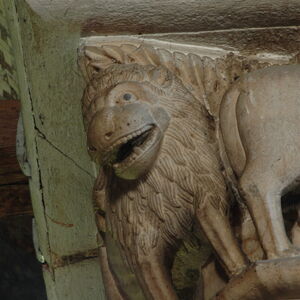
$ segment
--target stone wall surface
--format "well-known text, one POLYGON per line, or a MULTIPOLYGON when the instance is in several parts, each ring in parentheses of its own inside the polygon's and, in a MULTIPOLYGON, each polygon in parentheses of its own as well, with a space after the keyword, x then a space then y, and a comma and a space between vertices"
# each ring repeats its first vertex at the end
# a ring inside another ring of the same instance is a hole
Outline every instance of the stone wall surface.
POLYGON ((187 1, 177 0, 168 0, 158 1, 150 0, 142 1, 138 0, 122 1, 115 0, 111 1, 81 0, 70 0, 66 1, 54 0, 28 0, 28 2, 38 15, 46 19, 72 21, 76 23, 80 22, 83 26, 82 30, 89 35, 95 32, 102 33, 151 33, 174 32, 191 32, 211 30, 230 29, 269 27, 280 26, 294 26, 300 24, 300 9, 298 0, 278 0, 274 1, 270 0, 229 0, 225 1, 219 0, 208 1, 202 0, 191 0, 187 1))

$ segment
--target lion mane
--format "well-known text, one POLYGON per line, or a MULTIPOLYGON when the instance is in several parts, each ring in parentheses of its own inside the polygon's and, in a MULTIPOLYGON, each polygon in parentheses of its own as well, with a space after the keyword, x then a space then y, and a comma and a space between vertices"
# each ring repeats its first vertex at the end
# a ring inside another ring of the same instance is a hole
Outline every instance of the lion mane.
MULTIPOLYGON (((95 111, 95 102, 106 95, 111 88, 122 82, 131 81, 146 83, 156 94, 160 105, 165 108, 171 117, 170 124, 165 133, 159 155, 153 167, 142 178, 132 181, 125 181, 110 174, 109 183, 106 187, 106 196, 103 203, 95 203, 97 209, 106 211, 106 228, 121 245, 130 267, 136 263, 132 253, 141 251, 147 253, 162 244, 168 248, 173 248, 177 246, 179 241, 189 234, 195 224, 195 210, 209 202, 219 209, 220 213, 226 213, 228 205, 226 187, 221 170, 222 166, 218 153, 218 147, 215 135, 214 121, 205 108, 184 86, 180 80, 163 67, 155 67, 151 65, 143 66, 135 64, 125 64, 121 65, 113 65, 95 74, 86 89, 83 104, 83 110, 86 124, 88 124, 95 111)), ((94 191, 99 194, 103 188, 103 180, 98 180, 94 191)))

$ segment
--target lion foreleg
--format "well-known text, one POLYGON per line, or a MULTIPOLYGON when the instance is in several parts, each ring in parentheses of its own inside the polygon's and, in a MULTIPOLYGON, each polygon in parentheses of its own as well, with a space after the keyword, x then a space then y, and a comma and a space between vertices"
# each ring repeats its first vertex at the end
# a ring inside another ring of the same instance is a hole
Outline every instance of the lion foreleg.
POLYGON ((153 249, 148 253, 146 254, 142 251, 138 250, 135 254, 135 272, 144 292, 147 299, 155 300, 160 299, 177 300, 178 298, 172 285, 171 277, 163 261, 164 255, 163 251, 153 251, 153 249))
POLYGON ((99 248, 99 254, 101 269, 103 282, 105 287, 105 292, 107 300, 124 300, 125 298, 121 295, 120 291, 113 274, 110 269, 107 256, 107 250, 105 246, 103 246, 99 248))
POLYGON ((230 276, 234 275, 239 273, 245 269, 247 265, 247 261, 238 244, 236 239, 233 234, 228 218, 225 214, 209 202, 196 209, 196 215, 199 222, 205 234, 210 242, 217 253, 221 261, 227 270, 230 276))
POLYGON ((291 233, 293 245, 299 248, 300 248, 300 205, 298 205, 297 209, 298 213, 298 217, 292 229, 292 231, 291 233))

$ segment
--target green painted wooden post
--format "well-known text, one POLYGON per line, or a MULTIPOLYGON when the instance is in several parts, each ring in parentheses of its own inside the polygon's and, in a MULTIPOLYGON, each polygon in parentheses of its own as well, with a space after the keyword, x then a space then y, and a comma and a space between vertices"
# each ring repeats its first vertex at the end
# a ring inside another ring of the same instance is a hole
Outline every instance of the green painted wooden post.
POLYGON ((79 31, 67 24, 44 22, 30 10, 24 1, 5 0, 5 8, 8 19, 9 28, 12 38, 12 46, 16 60, 17 74, 19 82, 26 141, 28 149, 28 158, 31 168, 30 189, 36 223, 38 244, 48 298, 62 300, 98 300, 105 299, 97 253, 98 241, 91 200, 91 193, 94 180, 95 172, 86 151, 83 125, 81 119, 81 109, 80 100, 83 89, 83 81, 77 66, 77 49, 79 41, 79 31))

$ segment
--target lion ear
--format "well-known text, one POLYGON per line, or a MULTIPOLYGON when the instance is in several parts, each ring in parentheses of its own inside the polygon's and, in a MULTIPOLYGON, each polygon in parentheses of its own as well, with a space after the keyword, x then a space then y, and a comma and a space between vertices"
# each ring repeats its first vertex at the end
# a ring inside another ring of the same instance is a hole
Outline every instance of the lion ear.
POLYGON ((120 47, 114 46, 103 46, 99 47, 84 45, 79 50, 79 65, 84 76, 86 81, 90 81, 96 74, 107 68, 113 64, 121 64, 125 62, 124 51, 120 47))
MULTIPOLYGON (((85 39, 79 50, 79 62, 82 71, 85 77, 86 81, 91 81, 96 74, 114 64, 138 64, 144 66, 151 65, 155 67, 164 67, 159 71, 164 72, 163 70, 166 69, 172 74, 176 75, 191 92, 194 96, 202 102, 205 102, 205 89, 203 83, 203 69, 202 60, 198 55, 186 54, 176 51, 172 52, 166 49, 158 48, 149 45, 141 44, 118 44, 118 46, 114 44, 102 44, 91 38, 89 39, 85 39)), ((163 83, 159 80, 164 80, 171 76, 158 76, 159 72, 154 71, 152 75, 157 83, 169 85, 170 79, 163 83)), ((207 107, 209 107, 207 103, 205 103, 207 107)))
POLYGON ((79 58, 78 60, 79 66, 83 74, 86 81, 90 81, 93 77, 95 74, 100 72, 102 68, 102 64, 103 58, 105 59, 101 53, 101 48, 85 46, 79 49, 79 58))

